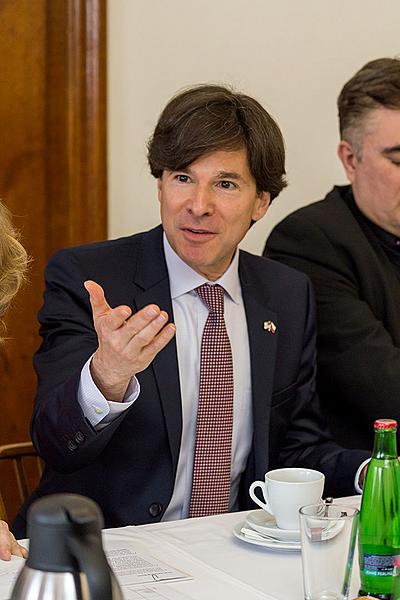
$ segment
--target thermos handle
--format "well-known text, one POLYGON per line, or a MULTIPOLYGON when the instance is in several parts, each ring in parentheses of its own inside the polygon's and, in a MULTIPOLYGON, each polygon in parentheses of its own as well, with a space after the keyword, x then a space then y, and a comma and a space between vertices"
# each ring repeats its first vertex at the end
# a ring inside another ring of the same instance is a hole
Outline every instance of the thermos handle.
POLYGON ((112 600, 112 585, 111 570, 106 558, 102 545, 100 544, 98 535, 88 534, 78 537, 68 536, 68 545, 71 552, 76 559, 78 563, 80 571, 85 574, 87 578, 90 595, 90 600, 112 600))

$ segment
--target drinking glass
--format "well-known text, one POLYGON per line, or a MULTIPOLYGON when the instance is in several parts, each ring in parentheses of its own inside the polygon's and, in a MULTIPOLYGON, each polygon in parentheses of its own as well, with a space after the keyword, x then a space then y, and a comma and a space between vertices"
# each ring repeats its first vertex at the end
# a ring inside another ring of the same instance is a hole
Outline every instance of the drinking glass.
POLYGON ((331 504, 315 504, 305 506, 300 509, 300 522, 304 591, 305 600, 346 600, 357 596, 357 587, 352 580, 352 574, 359 518, 359 512, 357 508, 331 504))

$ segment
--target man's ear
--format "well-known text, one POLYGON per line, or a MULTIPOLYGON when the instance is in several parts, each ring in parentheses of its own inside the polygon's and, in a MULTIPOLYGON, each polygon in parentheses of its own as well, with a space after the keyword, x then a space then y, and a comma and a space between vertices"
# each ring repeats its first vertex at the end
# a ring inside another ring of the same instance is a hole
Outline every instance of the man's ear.
POLYGON ((264 191, 259 194, 257 198, 257 202, 252 216, 252 221, 257 221, 261 219, 266 213, 270 205, 271 199, 270 193, 264 191))
POLYGON ((358 160, 353 146, 351 143, 345 140, 341 140, 339 144, 337 152, 339 158, 342 163, 346 173, 348 179, 352 184, 355 176, 355 171, 358 160))

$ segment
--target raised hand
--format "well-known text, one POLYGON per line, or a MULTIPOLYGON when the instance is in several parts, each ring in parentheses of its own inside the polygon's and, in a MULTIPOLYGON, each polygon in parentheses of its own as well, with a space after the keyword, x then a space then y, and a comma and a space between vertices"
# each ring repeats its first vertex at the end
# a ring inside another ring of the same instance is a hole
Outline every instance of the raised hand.
POLYGON ((152 303, 134 314, 128 306, 110 307, 105 297, 103 288, 94 281, 86 281, 84 285, 90 296, 94 325, 98 338, 98 348, 93 357, 91 364, 91 374, 96 385, 108 400, 122 402, 131 377, 144 370, 152 361, 159 351, 163 349, 173 337, 176 330, 174 324, 168 322, 168 314, 152 303))

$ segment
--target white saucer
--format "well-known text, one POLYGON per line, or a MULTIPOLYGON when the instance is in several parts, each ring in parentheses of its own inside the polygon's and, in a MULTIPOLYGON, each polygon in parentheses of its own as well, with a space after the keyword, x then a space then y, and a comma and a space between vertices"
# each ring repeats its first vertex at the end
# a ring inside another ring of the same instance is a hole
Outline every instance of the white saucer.
POLYGON ((300 542, 300 530, 286 530, 278 528, 274 516, 268 513, 265 510, 261 509, 250 512, 247 516, 247 522, 250 527, 259 533, 272 536, 283 542, 288 541, 292 541, 300 542))
POLYGON ((241 530, 246 524, 246 522, 239 522, 233 529, 233 534, 239 539, 245 542, 266 548, 276 551, 296 552, 301 550, 301 545, 299 541, 298 543, 292 542, 284 542, 272 540, 264 539, 266 540, 257 540, 247 537, 243 534, 241 530))

